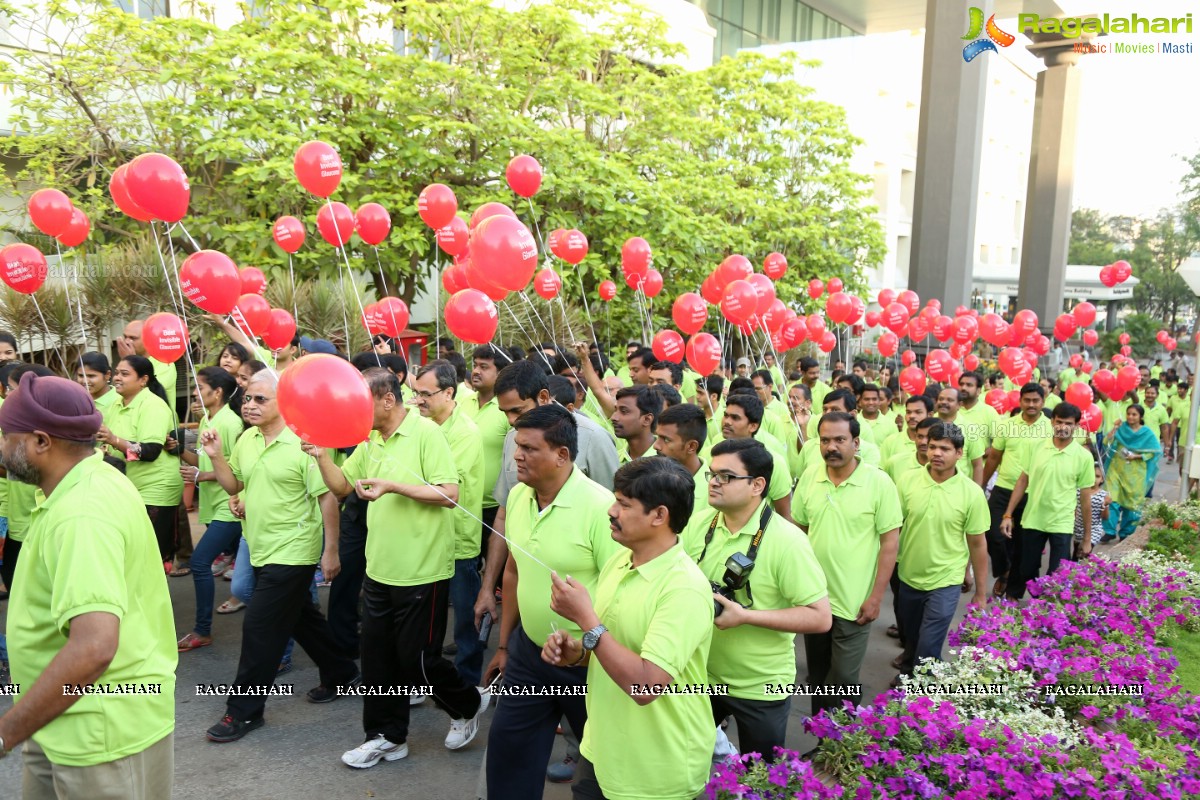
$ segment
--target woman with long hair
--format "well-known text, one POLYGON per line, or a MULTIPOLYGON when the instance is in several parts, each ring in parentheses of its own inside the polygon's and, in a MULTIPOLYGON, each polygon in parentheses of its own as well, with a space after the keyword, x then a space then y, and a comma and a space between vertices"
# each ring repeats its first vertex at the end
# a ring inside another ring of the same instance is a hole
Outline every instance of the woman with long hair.
MULTIPOLYGON (((174 416, 163 387, 157 379, 151 361, 143 356, 131 355, 121 359, 113 373, 113 386, 120 398, 105 415, 97 439, 108 447, 108 453, 126 465, 126 474, 140 493, 156 535, 165 570, 170 572, 176 549, 176 515, 182 496, 183 484, 179 469, 179 457, 165 451, 165 444, 174 427, 174 416)), ((188 574, 177 569, 175 574, 188 574)))
POLYGON ((1148 490, 1153 484, 1158 471, 1162 452, 1161 445, 1149 428, 1144 425, 1144 408, 1135 402, 1126 409, 1125 421, 1114 429, 1108 441, 1104 456, 1105 478, 1111 500, 1108 517, 1104 521, 1104 535, 1100 541, 1107 543, 1119 538, 1123 540, 1133 533, 1141 516, 1141 511, 1148 490))
POLYGON ((80 357, 80 366, 75 370, 76 382, 83 386, 89 393, 99 410, 104 414, 122 398, 111 388, 112 371, 108 357, 102 353, 96 352, 87 352, 80 357))
POLYGON ((231 342, 224 347, 218 358, 218 366, 232 375, 236 375, 242 364, 252 360, 249 351, 241 344, 237 342, 231 342))

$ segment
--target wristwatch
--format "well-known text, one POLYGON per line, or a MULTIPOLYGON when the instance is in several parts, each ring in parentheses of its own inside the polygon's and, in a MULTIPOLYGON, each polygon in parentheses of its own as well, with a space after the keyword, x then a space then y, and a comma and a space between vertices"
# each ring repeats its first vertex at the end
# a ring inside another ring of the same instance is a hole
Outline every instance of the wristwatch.
POLYGON ((604 625, 600 624, 585 632, 582 637, 582 645, 585 652, 589 652, 594 650, 598 646, 601 636, 609 630, 604 625))
POLYGON ((2 759, 8 755, 9 751, 4 742, 3 738, 0 736, 0 759, 2 759))

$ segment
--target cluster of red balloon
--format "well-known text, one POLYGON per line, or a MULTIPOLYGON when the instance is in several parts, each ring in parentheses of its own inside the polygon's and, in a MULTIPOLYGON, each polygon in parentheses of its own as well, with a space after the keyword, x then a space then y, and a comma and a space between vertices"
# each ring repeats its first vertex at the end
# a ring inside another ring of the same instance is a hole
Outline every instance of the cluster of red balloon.
POLYGON ((1168 351, 1174 351, 1177 346, 1177 342, 1175 338, 1171 336, 1167 330, 1159 330, 1156 334, 1156 341, 1168 351))
POLYGON ((75 247, 85 241, 90 232, 90 221, 83 211, 75 207, 67 195, 56 189, 45 188, 34 192, 28 203, 28 212, 33 223, 42 233, 56 239, 62 246, 75 247))
POLYGON ((398 337, 407 327, 410 316, 408 307, 401 299, 389 296, 375 303, 368 304, 363 311, 362 324, 372 336, 381 334, 391 337, 398 337))
POLYGON ((1119 260, 1112 264, 1102 267, 1099 274, 1101 282, 1107 287, 1113 287, 1124 282, 1129 279, 1132 274, 1132 267, 1127 261, 1119 260))

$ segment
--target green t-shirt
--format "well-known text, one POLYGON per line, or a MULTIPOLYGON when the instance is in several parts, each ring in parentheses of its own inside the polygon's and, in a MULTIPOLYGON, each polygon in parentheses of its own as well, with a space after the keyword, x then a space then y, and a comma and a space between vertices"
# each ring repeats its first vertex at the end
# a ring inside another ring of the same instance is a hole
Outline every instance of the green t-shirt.
POLYGON ((970 417, 963 419, 961 409, 951 423, 957 426, 962 430, 964 437, 963 459, 967 462, 966 469, 970 475, 976 458, 982 459, 988 446, 988 425, 975 425, 970 417))
POLYGON ((483 452, 479 445, 478 427, 458 405, 442 427, 447 439, 455 466, 459 491, 458 507, 453 509, 455 536, 454 560, 477 558, 481 551, 480 520, 482 510, 484 470, 483 452))
POLYGON ((894 418, 883 409, 874 420, 868 419, 860 413, 858 417, 861 429, 870 429, 873 442, 882 448, 884 443, 899 432, 896 427, 894 418))
MULTIPOLYGON (((639 706, 594 657, 588 668, 588 722, 579 748, 593 765, 604 796, 613 800, 671 800, 698 796, 708 779, 715 736, 710 700, 702 694, 663 695, 646 706, 639 706)), ((665 671, 679 687, 705 684, 710 645, 714 633, 712 592, 705 577, 679 544, 636 569, 632 567, 630 550, 619 552, 602 568, 596 588, 595 609, 614 640, 665 671)))
POLYGON ((1051 411, 1064 400, 1061 397, 1052 392, 1046 395, 1044 402, 1044 408, 1051 411))
MULTIPOLYGON (((199 501, 198 521, 204 525, 214 521, 238 522, 228 505, 229 494, 222 489, 219 482, 214 479, 201 482, 198 488, 199 501)), ((231 457, 234 446, 245 429, 244 423, 229 405, 225 405, 213 416, 202 419, 198 427, 198 434, 210 429, 216 429, 221 439, 223 454, 227 462, 231 457)), ((201 471, 208 472, 212 471, 212 462, 201 446, 198 453, 198 466, 201 471)))
POLYGON ((149 357, 155 376, 164 389, 172 415, 173 425, 175 418, 175 408, 177 381, 177 365, 173 363, 165 363, 149 357))
POLYGON ((601 569, 623 548, 612 539, 608 513, 615 499, 611 492, 588 478, 576 467, 551 503, 539 510, 534 488, 522 482, 510 492, 506 506, 506 534, 511 544, 509 553, 517 565, 519 578, 517 595, 522 627, 532 641, 540 647, 555 629, 566 630, 576 638, 581 638, 579 626, 550 611, 551 582, 550 567, 561 577, 570 575, 582 584, 594 598, 601 569))
POLYGON ((894 483, 881 469, 860 462, 849 478, 836 488, 828 478, 828 469, 812 469, 797 488, 792 507, 793 520, 808 531, 810 542, 827 578, 832 613, 841 619, 855 620, 863 602, 869 597, 875 581, 881 535, 901 527, 902 515, 894 483))
POLYGON ((996 437, 996 428, 1001 423, 1002 419, 995 409, 980 399, 974 407, 969 409, 965 407, 960 408, 957 417, 959 426, 964 426, 964 431, 970 431, 978 438, 983 438, 985 447, 996 437))
MULTIPOLYGON (((164 444, 174 427, 174 413, 160 398, 145 388, 136 394, 128 404, 116 403, 104 420, 114 435, 131 443, 164 444)), ((109 447, 107 452, 126 462, 126 475, 138 489, 145 506, 177 506, 182 498, 183 483, 179 468, 179 458, 163 450, 154 461, 127 460, 125 452, 109 447)))
POLYGON ((1129 399, 1117 401, 1109 399, 1104 402, 1103 411, 1103 422, 1105 431, 1110 431, 1118 427, 1126 421, 1126 415, 1128 408, 1133 404, 1129 399))
POLYGON ((1156 365, 1151 367, 1149 371, 1151 379, 1158 379, 1162 375, 1163 369, 1161 366, 1156 365))
MULTIPOLYGON (((453 577, 456 534, 455 509, 424 503, 390 492, 368 504, 367 523, 370 532, 366 546, 366 575, 376 582, 392 586, 412 586, 432 583, 453 577)), ((410 410, 385 443, 378 431, 372 430, 367 442, 357 447, 342 467, 343 476, 352 485, 358 480, 379 479, 405 484, 457 484, 458 474, 450 445, 442 427, 410 410)))
MULTIPOLYGON (((824 468, 824 461, 821 452, 819 439, 810 439, 800 452, 801 470, 798 475, 802 476, 812 468, 824 468)), ((860 438, 859 442, 858 457, 864 463, 876 466, 882 466, 880 449, 872 442, 860 438)))
POLYGON ((109 388, 105 394, 98 398, 94 398, 95 405, 102 415, 107 417, 109 410, 121 402, 121 396, 114 390, 109 388))
POLYGON ((41 491, 37 486, 6 478, 8 503, 7 514, 9 524, 7 538, 17 542, 23 542, 30 525, 32 512, 37 505, 44 497, 41 491))
POLYGON ((930 591, 960 584, 969 559, 969 548, 965 537, 984 534, 990 527, 990 514, 985 493, 973 480, 957 472, 940 484, 933 479, 928 469, 909 471, 896 484, 904 519, 899 545, 898 564, 900 579, 913 588, 923 591, 930 591))
POLYGON ((1090 488, 1095 484, 1094 462, 1091 455, 1075 440, 1060 451, 1051 437, 1039 446, 1025 449, 1026 464, 1023 471, 1028 474, 1028 499, 1021 523, 1025 529, 1053 533, 1073 534, 1076 503, 1076 490, 1090 488))
POLYGON ((1058 375, 1058 380, 1060 389, 1065 392, 1068 387, 1081 379, 1078 372, 1074 368, 1068 367, 1060 371, 1058 375))
POLYGON ((993 448, 1003 456, 997 469, 996 486, 1002 489, 1013 489, 1022 472, 1023 467, 1027 460, 1025 452, 1029 447, 1036 446, 1053 437, 1053 427, 1049 419, 1041 413, 1033 424, 1026 423, 1021 415, 1004 418, 997 429, 997 435, 992 444, 993 448))
POLYGON ((462 400, 459 404, 465 414, 473 420, 481 438, 484 468, 482 508, 492 508, 498 505, 492 493, 501 470, 504 441, 510 426, 506 415, 498 408, 498 399, 494 396, 481 406, 477 394, 462 400))
POLYGON ((880 447, 880 454, 881 464, 885 465, 890 462, 892 458, 902 453, 911 453, 915 456, 916 448, 916 444, 914 440, 909 437, 907 429, 885 440, 880 447))
POLYGON ((94 684, 116 687, 132 684, 150 687, 145 694, 89 694, 82 697, 32 736, 52 763, 80 767, 110 762, 140 752, 174 731, 176 654, 173 611, 158 546, 140 494, 126 477, 108 465, 97 452, 72 468, 34 513, 18 564, 6 622, 13 685, 28 691, 67 643, 72 619, 84 614, 103 611, 120 619, 120 633, 115 656, 94 684))
MULTIPOLYGON (((730 684, 730 697, 763 701, 767 684, 794 683, 796 674, 795 634, 749 625, 743 625, 725 630, 714 629, 708 664, 709 682, 730 684)), ((811 605, 827 595, 826 581, 807 535, 773 512, 764 533, 749 582, 756 610, 775 610, 811 605)), ((712 508, 692 517, 683 535, 688 550, 698 547, 704 554, 699 566, 709 581, 721 584, 727 558, 736 553, 746 553, 757 531, 765 506, 761 502, 744 527, 735 533, 726 528, 723 514, 712 508), (712 542, 704 549, 704 541, 715 518, 712 542)), ((750 602, 745 589, 735 592, 734 599, 745 606, 750 602)))
POLYGON ((301 450, 301 440, 286 425, 268 445, 260 428, 252 426, 242 434, 234 446, 229 462, 233 475, 245 485, 240 494, 246 508, 243 530, 249 549, 252 567, 260 567, 269 564, 304 566, 318 564, 323 547, 323 521, 318 498, 328 491, 314 460, 301 450))
POLYGON ((1156 440, 1161 441, 1161 426, 1169 424, 1170 420, 1170 413, 1164 404, 1156 401, 1156 405, 1152 407, 1143 405, 1144 415, 1143 424, 1150 429, 1156 440))
POLYGON ((774 468, 767 492, 768 498, 773 502, 788 496, 792 490, 792 476, 788 467, 786 448, 779 440, 770 434, 760 429, 756 434, 754 438, 765 446, 773 457, 774 468))

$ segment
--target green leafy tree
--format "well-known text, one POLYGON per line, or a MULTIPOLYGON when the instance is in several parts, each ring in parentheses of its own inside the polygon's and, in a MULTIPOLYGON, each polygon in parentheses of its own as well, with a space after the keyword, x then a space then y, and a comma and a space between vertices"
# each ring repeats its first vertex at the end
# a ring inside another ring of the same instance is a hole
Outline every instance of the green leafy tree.
MULTIPOLYGON (((665 281, 657 321, 677 293, 694 289, 728 253, 740 252, 759 262, 771 249, 785 253, 794 267, 779 284, 779 295, 799 306, 807 278, 840 276, 851 289, 861 286, 862 271, 881 261, 885 242, 870 208, 865 178, 848 168, 855 142, 840 108, 817 101, 793 77, 797 62, 745 54, 693 73, 672 66, 662 18, 614 0, 566 0, 509 11, 482 0, 404 0, 391 4, 331 0, 326 7, 258 0, 231 24, 202 3, 183 7, 188 16, 142 20, 102 2, 3 7, 10 32, 20 43, 0 70, 14 100, 13 135, 4 143, 21 164, 7 188, 24 192, 46 184, 62 187, 93 220, 92 252, 147 240, 146 228, 117 213, 106 194, 110 172, 140 152, 159 151, 174 157, 188 173, 193 191, 186 229, 203 245, 226 252, 240 264, 263 267, 275 285, 288 282, 287 258, 270 240, 271 223, 283 213, 303 218, 311 238, 293 260, 298 279, 338 278, 338 260, 314 229, 318 202, 305 194, 292 176, 292 154, 306 139, 328 140, 341 154, 346 174, 334 198, 353 207, 378 201, 392 212, 393 232, 377 253, 358 242, 350 248, 354 270, 374 281, 376 292, 411 300, 445 260, 416 212, 416 196, 435 180, 452 186, 464 214, 486 201, 515 202, 503 179, 506 163, 518 152, 534 153, 547 171, 541 194, 513 208, 541 236, 558 227, 578 227, 590 237, 591 253, 578 268, 560 269, 568 298, 595 301, 595 286, 605 278, 619 279, 620 246, 632 234, 648 238, 665 281)), ((628 291, 622 285, 613 340, 636 333, 628 291)), ((174 230, 173 244, 187 250, 189 241, 174 230)), ((28 224, 14 215, 10 230, 28 224)))
POLYGON ((1177 271, 1180 266, 1200 244, 1196 229, 1185 221, 1178 212, 1163 211, 1155 221, 1143 223, 1132 252, 1126 257, 1140 283, 1134 287, 1133 305, 1138 312, 1154 316, 1159 322, 1159 327, 1166 327, 1173 332, 1177 329, 1181 310, 1193 302, 1195 296, 1177 271))
POLYGON ((1114 230, 1111 218, 1105 217, 1099 210, 1082 208, 1074 211, 1072 215, 1068 259, 1068 264, 1105 266, 1121 258, 1116 247, 1122 242, 1114 230))

